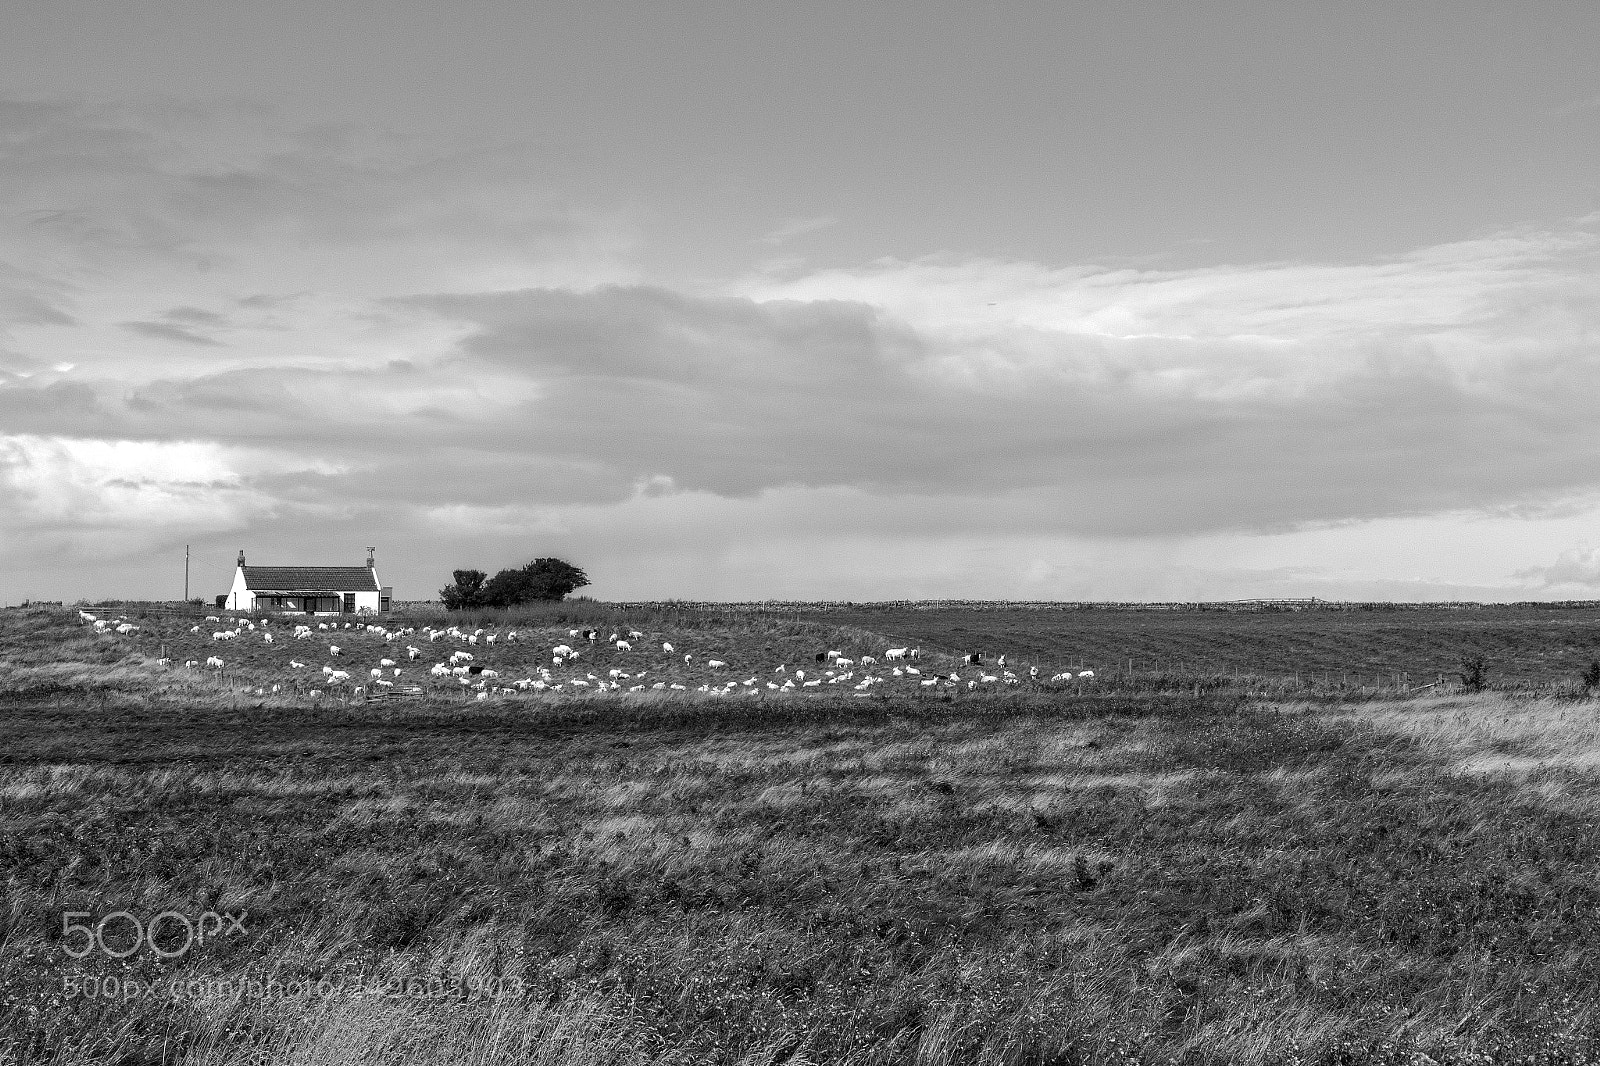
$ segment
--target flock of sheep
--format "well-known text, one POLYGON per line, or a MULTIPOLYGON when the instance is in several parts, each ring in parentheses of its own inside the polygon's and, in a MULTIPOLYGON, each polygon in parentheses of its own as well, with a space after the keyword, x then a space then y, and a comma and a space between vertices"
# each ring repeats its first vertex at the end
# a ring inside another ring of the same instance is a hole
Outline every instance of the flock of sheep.
MULTIPOLYGON (((1044 682, 1037 665, 1021 676, 1008 668, 1003 654, 990 667, 982 653, 966 653, 957 664, 934 670, 923 659, 921 649, 907 646, 848 658, 837 649, 817 650, 803 666, 781 663, 738 678, 726 651, 721 658, 677 649, 672 642, 632 628, 608 633, 591 627, 566 630, 566 638, 511 629, 465 630, 458 626, 390 628, 372 621, 319 621, 314 625, 274 619, 210 615, 190 628, 186 641, 215 647, 206 660, 159 658, 159 668, 224 673, 230 668, 219 645, 250 642, 259 649, 240 664, 259 674, 261 654, 288 659, 283 683, 316 699, 327 694, 366 696, 436 692, 445 686, 481 700, 526 694, 680 692, 726 697, 847 689, 864 698, 875 690, 966 690, 1044 682), (527 676, 504 679, 501 668, 513 660, 527 676), (441 643, 453 646, 447 655, 437 648, 441 643), (311 641, 314 652, 297 651, 311 641)), ((80 620, 101 633, 127 636, 140 630, 124 618, 107 620, 80 609, 80 620)), ((1065 671, 1048 677, 1052 683, 1093 681, 1093 670, 1065 671)), ((273 683, 269 691, 279 693, 283 684, 273 683)))

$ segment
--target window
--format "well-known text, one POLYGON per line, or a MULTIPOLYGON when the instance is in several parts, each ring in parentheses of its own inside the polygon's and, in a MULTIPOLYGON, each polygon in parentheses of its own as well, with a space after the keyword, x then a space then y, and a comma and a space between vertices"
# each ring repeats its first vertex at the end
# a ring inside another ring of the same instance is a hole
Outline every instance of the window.
POLYGON ((356 601, 355 593, 344 593, 343 598, 343 611, 346 613, 354 613, 356 609, 356 601))
POLYGON ((390 599, 387 597, 380 597, 380 612, 386 612, 390 611, 390 599))

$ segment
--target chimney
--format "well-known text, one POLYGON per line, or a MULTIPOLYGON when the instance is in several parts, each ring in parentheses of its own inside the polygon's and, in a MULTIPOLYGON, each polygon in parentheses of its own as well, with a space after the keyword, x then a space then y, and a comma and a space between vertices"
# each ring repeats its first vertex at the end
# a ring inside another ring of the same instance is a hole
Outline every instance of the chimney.
POLYGON ((245 564, 245 555, 243 550, 241 547, 238 557, 238 565, 242 568, 245 564))
POLYGON ((366 566, 369 568, 375 567, 375 547, 368 545, 367 550, 368 554, 366 562, 366 566))

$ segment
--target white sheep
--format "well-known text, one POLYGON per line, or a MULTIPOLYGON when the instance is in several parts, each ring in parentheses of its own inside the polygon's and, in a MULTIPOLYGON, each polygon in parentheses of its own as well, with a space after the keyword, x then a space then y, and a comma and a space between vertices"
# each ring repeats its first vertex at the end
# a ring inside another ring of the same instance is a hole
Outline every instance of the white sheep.
POLYGON ((632 651, 632 644, 628 641, 620 640, 616 642, 615 647, 617 651, 632 651))
POLYGON ((906 646, 899 648, 892 648, 885 651, 884 656, 886 660, 895 660, 906 659, 909 650, 906 646))
POLYGON ((335 670, 327 675, 330 684, 337 684, 349 681, 351 676, 348 672, 341 670, 335 670))
POLYGON ((674 649, 671 643, 667 642, 663 642, 662 647, 664 653, 673 653, 674 649))
POLYGON ((643 639, 644 635, 641 631, 633 630, 629 630, 627 636, 628 634, 629 639, 643 639))
POLYGON ((224 668, 224 662, 220 657, 212 656, 207 659, 206 663, 207 667, 219 670, 224 668))
POLYGON ((725 668, 729 665, 724 661, 716 659, 707 660, 707 666, 709 669, 716 670, 725 668))
POLYGON ((339 656, 342 650, 338 645, 330 645, 328 650, 330 655, 335 656, 339 656))
POLYGON ((306 664, 292 659, 289 664, 291 669, 297 670, 306 668, 306 664))
POLYGON ((573 648, 566 644, 562 644, 555 646, 552 650, 552 654, 558 656, 569 656, 573 654, 573 648))
POLYGON ((396 666, 396 661, 388 658, 381 658, 379 664, 381 667, 388 668, 396 666))
POLYGON ((272 633, 263 633, 264 642, 269 645, 274 643, 274 639, 272 633))

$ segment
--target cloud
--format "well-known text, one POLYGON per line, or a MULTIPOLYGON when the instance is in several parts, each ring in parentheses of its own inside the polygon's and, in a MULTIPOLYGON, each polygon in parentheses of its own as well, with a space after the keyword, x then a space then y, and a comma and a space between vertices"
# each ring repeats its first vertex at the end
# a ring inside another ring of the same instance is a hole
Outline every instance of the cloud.
POLYGON ((1568 585, 1590 588, 1600 587, 1600 548, 1581 546, 1563 551, 1552 564, 1518 571, 1515 576, 1522 580, 1532 582, 1543 588, 1568 585))
POLYGON ((1064 534, 1183 535, 1221 529, 1268 531, 1397 515, 1551 506, 1596 488, 1595 416, 1588 400, 1600 386, 1600 357, 1591 339, 1600 323, 1600 300, 1590 283, 1598 247, 1591 233, 1504 233, 1364 265, 1286 264, 1184 271, 1049 269, 1033 264, 943 259, 820 273, 788 283, 749 282, 747 293, 707 299, 644 286, 443 296, 407 302, 472 327, 456 348, 469 364, 526 379, 531 393, 513 438, 532 454, 589 458, 617 485, 665 475, 684 490, 745 497, 781 487, 853 487, 871 494, 1021 500, 1015 520, 1064 534))
POLYGON ((838 219, 828 216, 807 218, 792 218, 786 219, 773 229, 760 238, 760 242, 771 245, 780 245, 801 236, 838 225, 838 219))
POLYGON ((13 563, 63 554, 88 554, 100 559, 141 551, 173 534, 198 534, 245 527, 254 521, 273 518, 284 509, 281 502, 254 484, 258 479, 291 471, 337 473, 338 466, 301 460, 267 449, 230 447, 204 441, 101 440, 28 434, 0 435, 0 543, 13 563))
POLYGON ((192 330, 168 322, 148 321, 133 321, 120 324, 122 328, 142 335, 160 340, 167 340, 196 346, 217 347, 222 346, 221 342, 192 330))
MULTIPOLYGON (((528 149, 414 142, 342 129, 289 129, 265 113, 177 107, 134 109, 57 103, 0 110, 8 160, 0 179, 0 423, 8 548, 88 565, 99 543, 150 544, 191 524, 201 537, 250 530, 315 549, 293 526, 306 516, 360 545, 378 527, 418 542, 417 566, 454 544, 515 558, 531 538, 604 550, 608 566, 644 587, 696 596, 690 575, 744 596, 768 573, 773 591, 879 590, 1111 590, 1083 575, 1072 555, 1086 543, 1115 544, 1101 569, 1138 588, 1279 588, 1324 580, 1289 568, 1189 573, 1167 560, 1141 585, 1130 545, 1359 526, 1392 516, 1496 514, 1539 520, 1600 494, 1600 439, 1591 400, 1600 390, 1600 243, 1593 218, 1550 230, 1514 229, 1368 261, 1223 264, 1187 269, 1010 261, 951 254, 808 271, 802 263, 689 291, 639 280, 638 237, 624 212, 559 195, 531 180, 528 149), (819 551, 835 560, 821 575, 808 573, 819 551), (987 544, 1005 563, 979 563, 987 544)), ((833 222, 789 218, 764 238, 776 246, 833 222)))

